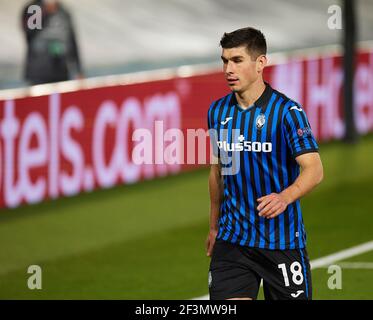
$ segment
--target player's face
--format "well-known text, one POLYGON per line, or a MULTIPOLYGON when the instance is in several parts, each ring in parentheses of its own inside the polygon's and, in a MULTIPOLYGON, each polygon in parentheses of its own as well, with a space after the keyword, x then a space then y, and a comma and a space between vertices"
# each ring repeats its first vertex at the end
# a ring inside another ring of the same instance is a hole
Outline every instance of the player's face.
POLYGON ((222 50, 222 57, 224 74, 229 86, 232 91, 236 92, 241 93, 247 90, 261 75, 266 63, 266 59, 264 55, 259 56, 256 60, 252 59, 247 50, 243 45, 242 47, 231 48, 222 50))

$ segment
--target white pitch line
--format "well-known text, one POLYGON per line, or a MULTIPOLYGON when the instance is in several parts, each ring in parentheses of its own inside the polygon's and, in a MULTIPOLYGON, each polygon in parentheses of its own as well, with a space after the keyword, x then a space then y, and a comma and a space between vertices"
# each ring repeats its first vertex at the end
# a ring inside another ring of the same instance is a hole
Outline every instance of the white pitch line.
POLYGON ((310 262, 311 266, 311 269, 319 268, 333 263, 340 260, 345 259, 362 254, 363 253, 368 252, 373 250, 373 241, 369 241, 360 245, 343 250, 327 256, 317 259, 314 260, 310 262))
MULTIPOLYGON (((373 269, 373 263, 371 262, 337 262, 336 265, 337 265, 343 269, 373 269)), ((329 266, 328 264, 327 266, 323 266, 322 268, 328 268, 329 266)))
MULTIPOLYGON (((311 268, 311 269, 315 269, 323 267, 331 264, 337 261, 338 261, 362 254, 373 250, 373 241, 369 241, 369 242, 364 243, 335 253, 327 256, 316 259, 310 262, 311 268)), ((193 298, 190 300, 209 300, 209 295, 204 295, 204 296, 193 298)))

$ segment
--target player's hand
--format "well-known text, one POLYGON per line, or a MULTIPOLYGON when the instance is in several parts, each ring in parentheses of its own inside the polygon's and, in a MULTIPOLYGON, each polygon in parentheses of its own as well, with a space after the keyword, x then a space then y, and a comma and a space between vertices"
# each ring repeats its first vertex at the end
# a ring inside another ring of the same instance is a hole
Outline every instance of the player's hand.
POLYGON ((206 240, 206 246, 207 256, 210 257, 211 257, 212 253, 216 238, 218 232, 216 231, 218 230, 210 230, 206 240))
POLYGON ((284 212, 289 204, 288 200, 286 199, 284 195, 275 193, 271 193, 271 194, 265 196, 257 199, 259 203, 257 209, 259 212, 259 216, 269 219, 273 218, 284 212))

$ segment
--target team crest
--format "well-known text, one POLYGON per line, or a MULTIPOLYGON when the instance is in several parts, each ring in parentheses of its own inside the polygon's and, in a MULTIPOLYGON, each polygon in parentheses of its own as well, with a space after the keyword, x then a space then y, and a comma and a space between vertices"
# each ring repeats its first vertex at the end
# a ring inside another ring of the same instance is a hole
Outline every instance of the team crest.
POLYGON ((262 129, 263 125, 264 127, 265 121, 265 115, 263 114, 259 114, 256 120, 256 125, 257 129, 262 129))

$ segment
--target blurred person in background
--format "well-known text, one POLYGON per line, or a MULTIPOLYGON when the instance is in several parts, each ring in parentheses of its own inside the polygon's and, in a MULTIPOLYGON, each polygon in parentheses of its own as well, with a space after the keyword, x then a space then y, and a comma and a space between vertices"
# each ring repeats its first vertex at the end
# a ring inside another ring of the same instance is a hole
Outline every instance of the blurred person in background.
POLYGON ((75 33, 70 15, 58 0, 37 0, 29 3, 24 9, 22 15, 22 25, 25 35, 27 43, 27 53, 24 74, 25 79, 29 84, 34 85, 45 83, 50 83, 69 80, 75 78, 82 78, 82 70, 75 33), (42 25, 41 29, 33 28, 29 28, 28 21, 31 15, 27 9, 32 5, 40 6, 42 14, 42 25))

